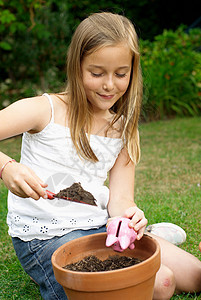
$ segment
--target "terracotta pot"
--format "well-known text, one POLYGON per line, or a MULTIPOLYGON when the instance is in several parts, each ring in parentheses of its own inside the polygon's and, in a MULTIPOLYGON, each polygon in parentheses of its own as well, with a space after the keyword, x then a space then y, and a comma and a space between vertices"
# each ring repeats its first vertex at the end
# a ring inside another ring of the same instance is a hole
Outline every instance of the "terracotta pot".
POLYGON ((55 276, 57 281, 62 285, 69 300, 137 300, 147 300, 152 299, 155 277, 156 273, 160 266, 160 250, 159 245, 156 240, 146 235, 139 241, 135 241, 135 249, 133 250, 127 249, 121 253, 112 251, 114 249, 105 247, 105 241, 107 236, 106 232, 83 237, 70 241, 57 249, 52 256, 52 263, 55 276), (144 260, 144 261, 136 265, 122 269, 102 272, 76 272, 61 268, 66 265, 81 260, 88 255, 95 255, 101 259, 106 259, 110 255, 115 255, 135 257, 144 260))

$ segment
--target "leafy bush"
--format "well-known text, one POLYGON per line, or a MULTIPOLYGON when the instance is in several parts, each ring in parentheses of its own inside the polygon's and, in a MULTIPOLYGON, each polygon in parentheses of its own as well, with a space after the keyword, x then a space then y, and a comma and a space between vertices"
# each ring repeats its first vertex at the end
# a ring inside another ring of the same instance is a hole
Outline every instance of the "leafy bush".
POLYGON ((66 76, 65 72, 66 66, 65 65, 67 47, 69 42, 69 34, 70 28, 68 24, 68 10, 66 1, 60 0, 47 0, 49 1, 33 0, 24 1, 12 0, 8 1, 4 0, 0 0, 0 5, 2 9, 0 13, 0 34, 1 38, 0 49, 0 57, 1 55, 0 66, 1 72, 0 76, 2 80, 0 87, 1 93, 0 108, 6 105, 10 101, 12 102, 21 97, 32 96, 41 92, 52 89, 56 90, 60 90, 66 76))
POLYGON ((192 116, 199 115, 201 110, 201 69, 200 71, 201 62, 200 41, 201 33, 201 29, 193 29, 186 34, 183 27, 179 27, 174 33, 172 30, 166 30, 160 35, 156 36, 154 42, 145 41, 141 41, 142 60, 142 64, 144 79, 144 94, 143 105, 144 103, 143 115, 145 119, 152 119, 176 116, 192 116))
MULTIPOLYGON (((0 109, 20 98, 29 97, 47 91, 60 91, 64 87, 66 76, 66 53, 69 42, 76 25, 87 15, 95 11, 107 10, 119 13, 124 13, 131 19, 137 19, 145 6, 150 9, 148 0, 140 2, 125 1, 124 9, 121 8, 121 0, 102 0, 98 2, 93 0, 70 0, 66 1, 60 0, 29 0, 25 1, 11 0, 0 0, 0 58, 0 76, 1 80, 0 87, 0 109)), ((176 31, 166 30, 160 35, 156 36, 153 42, 147 40, 141 41, 142 61, 145 89, 143 103, 143 118, 147 120, 178 115, 196 115, 200 114, 201 78, 200 68, 201 60, 201 53, 199 52, 201 31, 197 29, 192 30, 187 34, 182 26, 176 31)), ((142 18, 140 26, 144 28, 155 28, 142 18)))

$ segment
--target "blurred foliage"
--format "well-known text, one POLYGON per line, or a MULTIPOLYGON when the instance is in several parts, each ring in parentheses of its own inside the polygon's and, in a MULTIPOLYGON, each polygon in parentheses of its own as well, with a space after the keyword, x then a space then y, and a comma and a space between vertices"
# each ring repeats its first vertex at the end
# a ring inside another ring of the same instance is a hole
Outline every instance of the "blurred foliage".
POLYGON ((43 0, 29 0, 25 1, 11 0, 9 2, 5 0, 0 0, 1 9, 0 18, 0 34, 1 38, 0 49, 1 62, 0 60, 1 78, 5 81, 3 84, 3 92, 9 89, 9 98, 13 100, 20 96, 24 97, 38 93, 38 85, 43 91, 49 88, 60 89, 62 84, 65 80, 65 66, 67 43, 69 35, 68 16, 68 11, 66 2, 61 0, 41 1, 43 0))
POLYGON ((193 29, 186 33, 181 25, 175 32, 171 30, 166 30, 160 35, 156 36, 154 42, 145 41, 141 41, 142 65, 143 71, 144 85, 143 116, 146 120, 155 119, 162 119, 166 117, 181 116, 192 116, 199 115, 201 111, 201 53, 200 51, 201 29, 193 29))
POLYGON ((157 118, 162 118, 177 115, 194 115, 199 114, 200 110, 199 98, 201 77, 199 68, 200 62, 200 54, 197 50, 201 31, 191 31, 187 34, 182 26, 177 31, 165 30, 161 35, 162 28, 175 27, 179 18, 175 9, 171 12, 171 20, 168 14, 174 6, 172 0, 167 5, 162 1, 156 0, 124 1, 122 6, 122 0, 101 0, 97 1, 93 0, 16 0, 0 0, 0 76, 1 80, 0 87, 0 109, 20 98, 28 97, 50 91, 55 92, 63 90, 66 79, 66 51, 72 35, 79 22, 92 12, 109 11, 125 15, 137 24, 136 29, 141 39, 142 63, 145 86, 144 93, 144 103, 143 118, 147 120, 157 118), (165 15, 169 17, 167 23, 165 15))
POLYGON ((189 9, 189 3, 179 0, 171 0, 167 1, 155 0, 116 0, 68 0, 69 15, 73 17, 73 29, 83 19, 91 13, 103 11, 108 11, 125 15, 135 24, 138 35, 142 39, 152 40, 157 35, 161 34, 164 29, 171 29, 176 30, 180 24, 184 24, 188 26, 192 24, 197 19, 200 17, 200 8, 199 1, 195 0, 191 0, 190 7, 194 9, 189 9))

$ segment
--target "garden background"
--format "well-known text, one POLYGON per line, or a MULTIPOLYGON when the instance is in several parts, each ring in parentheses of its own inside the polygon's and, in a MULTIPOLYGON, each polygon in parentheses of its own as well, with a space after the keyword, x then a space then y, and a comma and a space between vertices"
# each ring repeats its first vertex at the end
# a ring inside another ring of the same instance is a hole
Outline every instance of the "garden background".
MULTIPOLYGON (((187 234, 187 241, 181 247, 201 259, 201 253, 197 250, 200 239, 201 184, 200 177, 201 153, 201 67, 201 38, 199 1, 192 0, 190 3, 176 0, 163 1, 157 0, 119 0, 109 1, 101 0, 97 1, 93 0, 0 0, 0 110, 18 99, 37 95, 46 92, 59 92, 65 88, 66 74, 65 65, 67 48, 71 37, 78 23, 90 13, 102 11, 109 11, 123 14, 132 20, 139 36, 141 51, 141 60, 144 83, 144 93, 140 127, 142 156, 140 164, 136 167, 135 199, 139 207, 143 209, 150 223, 165 221, 175 223, 183 227, 187 234)), ((0 181, 0 228, 1 232, 0 251, 0 269, 1 273, 0 288, 0 299, 41 299, 38 288, 23 271, 15 255, 10 238, 7 233, 6 217, 7 209, 6 203, 7 189, 0 181)), ((0 141, 0 150, 6 153, 19 161, 21 137, 0 141)), ((173 299, 201 299, 201 295, 187 294, 173 297, 173 299)))
POLYGON ((110 11, 123 14, 132 20, 139 36, 142 54, 141 59, 144 81, 144 93, 142 117, 145 121, 176 116, 192 116, 199 115, 201 110, 201 72, 200 68, 201 62, 201 29, 194 26, 199 26, 201 21, 199 6, 199 1, 192 0, 190 4, 179 1, 142 0, 134 1, 127 0, 123 1, 119 0, 108 1, 102 0, 98 1, 92 0, 21 0, 0 0, 0 83, 0 109, 20 98, 34 96, 43 92, 51 92, 60 91, 65 88, 66 74, 66 52, 73 32, 80 21, 92 12, 105 11, 110 11))

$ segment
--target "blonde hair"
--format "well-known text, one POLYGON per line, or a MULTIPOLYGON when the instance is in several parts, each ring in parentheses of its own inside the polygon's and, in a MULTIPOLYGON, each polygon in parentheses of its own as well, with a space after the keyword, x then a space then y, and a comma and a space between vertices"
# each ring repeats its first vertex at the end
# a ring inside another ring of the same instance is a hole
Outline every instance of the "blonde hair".
POLYGON ((110 126, 111 127, 121 118, 123 123, 121 135, 131 160, 136 164, 140 158, 140 148, 138 132, 138 123, 140 111, 142 94, 142 81, 140 63, 140 57, 138 45, 138 38, 133 25, 126 17, 111 13, 104 12, 93 14, 81 22, 77 28, 73 36, 68 50, 67 59, 67 78, 68 78, 66 91, 69 98, 69 124, 72 140, 79 155, 89 160, 95 161, 99 161, 90 146, 88 138, 85 132, 86 127, 90 133, 91 117, 91 108, 86 96, 83 85, 82 80, 81 64, 84 56, 88 55, 104 46, 114 45, 123 42, 128 44, 132 54, 132 68, 130 80, 128 88, 126 92, 115 104, 111 109, 115 114, 110 126))

